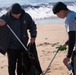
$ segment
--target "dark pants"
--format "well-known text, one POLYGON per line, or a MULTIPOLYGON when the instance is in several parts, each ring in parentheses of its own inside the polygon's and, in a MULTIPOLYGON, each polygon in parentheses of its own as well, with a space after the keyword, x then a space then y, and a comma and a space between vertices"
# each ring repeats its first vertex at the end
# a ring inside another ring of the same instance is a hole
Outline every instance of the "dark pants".
POLYGON ((22 50, 20 49, 8 49, 7 53, 8 57, 8 69, 9 75, 16 75, 15 73, 17 69, 17 75, 23 75, 22 74, 22 50))
POLYGON ((76 58, 76 52, 74 51, 72 56, 72 60, 71 58, 72 62, 71 63, 73 68, 72 73, 73 71, 73 75, 75 75, 75 71, 74 73, 75 69, 74 71, 75 63, 73 62, 76 62, 74 58, 76 58))

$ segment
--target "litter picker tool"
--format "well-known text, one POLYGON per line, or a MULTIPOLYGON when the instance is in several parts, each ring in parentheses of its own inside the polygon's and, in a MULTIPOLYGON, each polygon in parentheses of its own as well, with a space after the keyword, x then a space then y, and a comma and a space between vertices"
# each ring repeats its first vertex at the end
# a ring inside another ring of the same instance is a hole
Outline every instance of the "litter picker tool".
POLYGON ((9 25, 6 26, 9 28, 9 29, 17 39, 27 52, 27 50, 28 50, 22 42, 15 33, 9 25))
POLYGON ((46 75, 46 74, 48 71, 53 61, 57 54, 60 50, 66 50, 68 48, 64 47, 66 48, 62 48, 62 45, 60 45, 57 50, 54 56, 46 69, 42 75, 46 75))

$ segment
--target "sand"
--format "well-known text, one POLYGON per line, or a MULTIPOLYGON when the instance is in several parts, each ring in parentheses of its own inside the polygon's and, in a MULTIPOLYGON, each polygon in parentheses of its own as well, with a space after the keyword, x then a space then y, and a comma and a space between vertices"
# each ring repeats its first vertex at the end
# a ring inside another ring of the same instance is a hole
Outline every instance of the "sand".
MULTIPOLYGON (((64 43, 67 39, 67 34, 65 28, 66 27, 62 24, 51 24, 47 25, 37 25, 37 32, 38 34, 36 40, 37 50, 41 66, 43 71, 45 71, 47 67, 51 61, 55 54, 58 46, 64 44, 64 43)), ((63 60, 65 57, 67 53, 67 50, 65 51, 58 52, 49 69, 46 75, 68 75, 72 72, 70 71, 68 71, 68 70, 64 64, 63 65, 63 60)), ((1 53, 0 55, 0 75, 8 75, 8 71, 7 58, 7 53, 4 57, 1 53)))

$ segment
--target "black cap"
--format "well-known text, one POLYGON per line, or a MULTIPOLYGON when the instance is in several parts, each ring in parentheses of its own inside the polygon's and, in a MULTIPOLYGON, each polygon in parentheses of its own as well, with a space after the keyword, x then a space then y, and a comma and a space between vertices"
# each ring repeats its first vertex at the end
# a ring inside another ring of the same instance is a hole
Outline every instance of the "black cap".
POLYGON ((16 14, 22 13, 21 12, 22 10, 20 5, 18 3, 14 3, 11 7, 11 13, 16 14))
POLYGON ((52 9, 54 14, 58 13, 60 10, 67 10, 68 9, 66 5, 65 4, 61 2, 57 2, 53 7, 53 9, 52 9))

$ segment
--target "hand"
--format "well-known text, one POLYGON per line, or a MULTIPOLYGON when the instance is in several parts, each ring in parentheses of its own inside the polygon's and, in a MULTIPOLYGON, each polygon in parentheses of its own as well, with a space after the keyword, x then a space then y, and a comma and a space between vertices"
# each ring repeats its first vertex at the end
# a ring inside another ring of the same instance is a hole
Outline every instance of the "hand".
POLYGON ((64 58, 63 62, 67 67, 69 60, 70 62, 70 58, 66 57, 67 58, 64 58))
POLYGON ((32 44, 35 42, 35 38, 31 38, 30 41, 31 45, 32 44))
POLYGON ((66 44, 62 45, 61 49, 59 50, 61 51, 65 51, 62 49, 66 48, 67 45, 66 44))
POLYGON ((0 19, 0 26, 4 26, 6 23, 4 20, 0 19))

